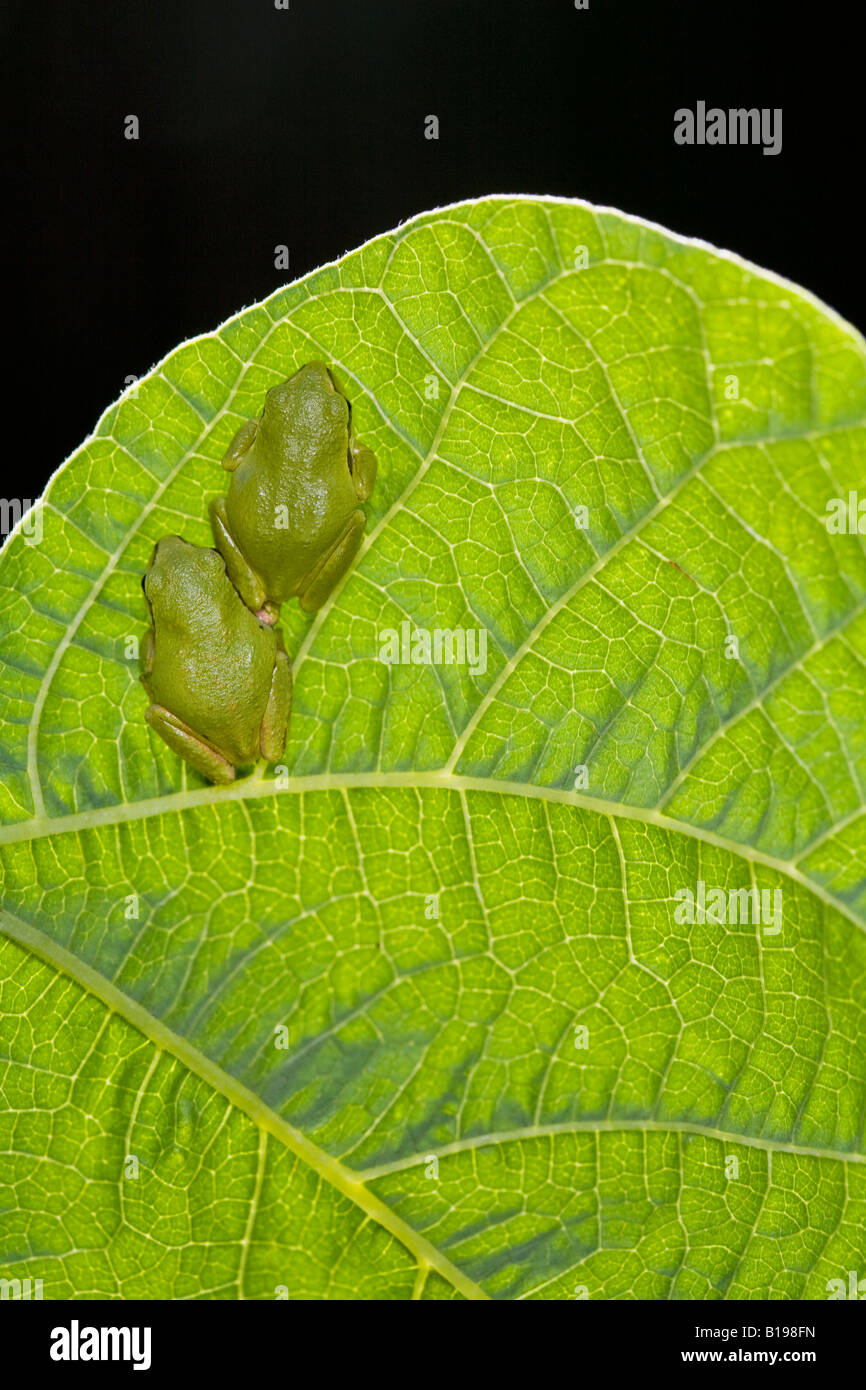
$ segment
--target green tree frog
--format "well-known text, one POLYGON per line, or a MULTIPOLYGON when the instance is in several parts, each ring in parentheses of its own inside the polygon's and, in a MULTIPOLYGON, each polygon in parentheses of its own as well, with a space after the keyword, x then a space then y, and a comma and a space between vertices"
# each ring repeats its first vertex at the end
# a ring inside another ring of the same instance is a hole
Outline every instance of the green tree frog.
POLYGON ((226 784, 234 780, 236 768, 252 764, 262 757, 276 762, 285 749, 292 698, 292 671, 279 633, 249 610, 231 583, 221 556, 213 549, 198 547, 176 536, 167 536, 156 544, 142 583, 152 624, 143 645, 141 679, 151 701, 145 719, 174 751, 214 783, 226 784))
POLYGON ((376 473, 376 456, 353 438, 350 403, 325 364, 314 361, 300 368, 290 379, 268 391, 260 419, 245 422, 235 435, 221 463, 232 475, 227 495, 211 502, 210 517, 216 546, 223 558, 230 578, 248 607, 266 622, 275 623, 281 603, 296 595, 303 610, 314 613, 353 562, 364 533, 367 517, 359 505, 372 495, 376 473))

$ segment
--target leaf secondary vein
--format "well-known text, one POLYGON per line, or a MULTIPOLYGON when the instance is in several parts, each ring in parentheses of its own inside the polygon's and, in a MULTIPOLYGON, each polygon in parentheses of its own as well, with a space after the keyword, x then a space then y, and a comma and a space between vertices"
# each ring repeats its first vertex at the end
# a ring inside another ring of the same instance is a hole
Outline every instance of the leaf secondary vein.
MULTIPOLYGON (((370 1190, 358 1175, 309 1140, 306 1136, 264 1104, 258 1096, 139 1004, 78 957, 29 924, 0 909, 0 929, 13 940, 72 979, 143 1034, 160 1050, 170 1054, 252 1120, 262 1132, 271 1134, 364 1213, 394 1236, 412 1255, 419 1265, 433 1268, 469 1300, 486 1300, 487 1296, 479 1286, 370 1190)), ((260 1149, 257 1189, 260 1184, 262 1157, 260 1149)), ((242 1247, 249 1239, 251 1231, 248 1227, 242 1247)))
POLYGON ((714 1139, 720 1142, 756 1148, 771 1154, 780 1154, 866 1165, 866 1154, 857 1152, 802 1145, 724 1130, 696 1122, 642 1119, 590 1119, 528 1126, 523 1129, 491 1132, 427 1148, 421 1153, 359 1170, 359 1175, 367 1182, 424 1164, 430 1157, 443 1158, 500 1144, 576 1134, 596 1134, 600 1132, 674 1133, 714 1139))

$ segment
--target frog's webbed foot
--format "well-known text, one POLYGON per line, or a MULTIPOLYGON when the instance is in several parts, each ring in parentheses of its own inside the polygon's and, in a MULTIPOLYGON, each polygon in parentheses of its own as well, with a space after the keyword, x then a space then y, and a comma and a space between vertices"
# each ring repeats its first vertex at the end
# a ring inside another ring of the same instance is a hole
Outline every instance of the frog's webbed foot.
POLYGON ((235 779, 235 767, 214 748, 199 738, 192 729, 161 705, 153 704, 147 709, 145 716, 147 723, 158 733, 171 749, 212 782, 223 785, 230 783, 235 779))
POLYGON ((299 594, 300 607, 307 612, 315 612, 321 605, 341 578, 345 575, 353 562, 361 543, 366 525, 366 514, 358 508, 352 515, 343 531, 331 549, 311 572, 299 594))
POLYGON ((213 499, 209 507, 210 520, 216 548, 224 561, 229 578, 247 607, 271 625, 276 621, 276 612, 273 605, 267 602, 267 596, 263 582, 249 564, 233 537, 228 522, 225 497, 213 499))
POLYGON ((262 756, 270 763, 276 763, 283 755, 287 740, 293 693, 292 669, 280 637, 275 663, 270 692, 260 732, 260 745, 262 756))

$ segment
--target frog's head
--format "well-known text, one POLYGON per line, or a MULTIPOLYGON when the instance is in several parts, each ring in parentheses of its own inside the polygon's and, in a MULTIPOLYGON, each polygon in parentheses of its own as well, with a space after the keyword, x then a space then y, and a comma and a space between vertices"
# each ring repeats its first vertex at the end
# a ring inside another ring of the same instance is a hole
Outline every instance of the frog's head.
POLYGON ((309 465, 314 462, 322 465, 348 461, 351 438, 351 405, 332 372, 323 362, 312 362, 303 366, 286 381, 267 392, 260 428, 264 444, 278 447, 283 455, 309 465))
POLYGON ((160 614, 185 613, 202 601, 202 595, 212 592, 220 577, 219 571, 224 571, 224 562, 215 550, 195 545, 176 535, 169 535, 160 539, 155 545, 142 582, 145 597, 152 617, 155 608, 160 614))

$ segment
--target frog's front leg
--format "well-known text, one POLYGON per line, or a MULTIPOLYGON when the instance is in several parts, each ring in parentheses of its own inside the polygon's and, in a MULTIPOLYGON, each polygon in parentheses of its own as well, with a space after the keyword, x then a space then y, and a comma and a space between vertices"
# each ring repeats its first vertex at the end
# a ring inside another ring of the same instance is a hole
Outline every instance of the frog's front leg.
POLYGON ((268 601, 263 582, 249 564, 233 537, 228 522, 225 497, 213 499, 209 507, 210 520, 216 548, 224 561, 229 578, 247 607, 264 621, 271 625, 277 621, 278 609, 268 601))
POLYGON ((222 467, 230 472, 235 471, 244 455, 248 452, 256 437, 258 425, 257 420, 247 420, 239 428, 229 445, 222 459, 222 467))
POLYGON ((147 710, 145 716, 147 723, 160 735, 170 748, 212 782, 224 785, 232 782, 235 778, 235 770, 232 764, 214 748, 199 738, 192 729, 161 705, 153 704, 147 710))
POLYGON ((353 562, 362 541, 366 523, 365 513, 358 508, 352 515, 340 536, 320 563, 312 570, 299 594, 299 605, 305 612, 315 612, 321 605, 341 578, 345 575, 353 562))
POLYGON ((261 726, 260 745, 262 756, 270 763, 275 763, 281 758, 285 750, 292 704, 293 684, 291 665, 280 638, 267 705, 261 726))

